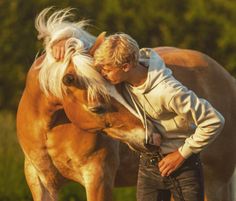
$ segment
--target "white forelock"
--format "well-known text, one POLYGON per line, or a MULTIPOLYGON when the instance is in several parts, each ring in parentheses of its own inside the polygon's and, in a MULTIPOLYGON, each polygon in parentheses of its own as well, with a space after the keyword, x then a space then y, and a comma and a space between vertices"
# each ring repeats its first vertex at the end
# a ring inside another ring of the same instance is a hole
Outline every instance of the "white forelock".
POLYGON ((35 21, 35 28, 37 29, 38 33, 38 39, 43 39, 44 41, 45 46, 50 45, 64 38, 74 37, 79 38, 80 38, 80 40, 84 42, 84 43, 87 48, 91 47, 95 40, 95 37, 90 34, 84 30, 84 27, 88 25, 88 21, 84 20, 73 22, 69 21, 75 16, 72 12, 73 9, 69 8, 64 9, 56 11, 50 15, 48 14, 52 11, 52 7, 43 10, 37 17, 35 21))
POLYGON ((85 54, 95 41, 95 37, 91 35, 83 29, 86 24, 87 26, 87 21, 69 22, 68 18, 74 15, 71 12, 72 9, 65 9, 57 11, 52 14, 48 17, 48 13, 53 9, 51 8, 47 8, 42 11, 37 17, 35 22, 35 26, 39 33, 38 38, 44 40, 45 50, 46 55, 44 60, 40 66, 39 79, 40 84, 41 88, 45 94, 51 93, 57 97, 61 98, 63 93, 64 88, 62 83, 62 79, 70 62, 73 62, 76 72, 80 77, 84 78, 85 82, 88 86, 89 97, 93 97, 99 93, 108 96, 105 89, 104 82, 103 78, 92 68, 93 59, 88 55, 85 54), (65 59, 61 62, 57 62, 51 53, 51 46, 60 40, 65 38, 72 38, 67 41, 65 51, 65 59))
POLYGON ((126 102, 123 98, 117 91, 114 86, 108 83, 93 67, 93 58, 87 54, 88 50, 95 41, 95 37, 84 30, 84 26, 88 23, 86 21, 70 22, 67 19, 72 16, 71 11, 73 9, 65 9, 54 12, 51 16, 47 17, 52 8, 46 8, 36 17, 35 26, 39 33, 38 38, 44 40, 45 50, 45 57, 42 63, 38 68, 40 69, 39 76, 40 87, 46 95, 51 94, 59 98, 62 98, 65 92, 65 88, 62 82, 63 77, 69 64, 72 63, 76 73, 82 80, 85 84, 88 90, 88 99, 95 99, 101 96, 105 98, 105 100, 109 100, 109 96, 111 96, 117 100, 136 116, 139 117, 136 113, 126 102), (57 62, 53 56, 52 57, 51 46, 57 41, 64 38, 70 38, 65 45, 65 56, 63 61, 57 62))

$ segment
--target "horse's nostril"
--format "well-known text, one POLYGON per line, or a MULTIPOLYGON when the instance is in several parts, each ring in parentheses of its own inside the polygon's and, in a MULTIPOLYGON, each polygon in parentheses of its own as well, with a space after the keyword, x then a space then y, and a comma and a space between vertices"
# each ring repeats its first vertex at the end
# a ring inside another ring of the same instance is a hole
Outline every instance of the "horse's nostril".
POLYGON ((112 123, 108 122, 105 123, 106 128, 111 128, 112 127, 112 123))
POLYGON ((103 106, 98 106, 96 107, 90 107, 89 110, 94 113, 98 114, 102 114, 106 112, 106 108, 103 106))

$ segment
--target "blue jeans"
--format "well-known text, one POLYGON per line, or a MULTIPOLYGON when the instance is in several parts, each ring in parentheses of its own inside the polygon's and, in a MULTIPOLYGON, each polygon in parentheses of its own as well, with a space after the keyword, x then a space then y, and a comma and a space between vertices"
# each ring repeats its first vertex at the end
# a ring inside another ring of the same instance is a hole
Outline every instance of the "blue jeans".
POLYGON ((184 201, 204 201, 204 196, 203 179, 202 168, 200 160, 198 155, 193 155, 185 161, 181 167, 171 174, 171 179, 168 177, 161 177, 157 164, 153 164, 149 163, 150 159, 151 158, 141 153, 140 160, 138 177, 137 188, 137 201, 170 201, 170 193, 172 193, 175 201, 182 201, 181 196, 184 198, 184 201))

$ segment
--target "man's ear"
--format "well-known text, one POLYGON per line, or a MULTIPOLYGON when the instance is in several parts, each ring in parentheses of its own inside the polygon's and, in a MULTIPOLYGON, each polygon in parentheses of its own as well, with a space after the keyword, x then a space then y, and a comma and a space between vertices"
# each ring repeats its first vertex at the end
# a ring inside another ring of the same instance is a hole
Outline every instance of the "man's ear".
POLYGON ((121 67, 124 72, 128 72, 132 67, 132 65, 128 63, 126 63, 121 66, 123 67, 121 67))
POLYGON ((100 33, 92 47, 90 49, 88 53, 92 56, 94 56, 94 54, 96 50, 102 43, 103 41, 104 43, 105 39, 106 32, 101 32, 103 33, 100 33))

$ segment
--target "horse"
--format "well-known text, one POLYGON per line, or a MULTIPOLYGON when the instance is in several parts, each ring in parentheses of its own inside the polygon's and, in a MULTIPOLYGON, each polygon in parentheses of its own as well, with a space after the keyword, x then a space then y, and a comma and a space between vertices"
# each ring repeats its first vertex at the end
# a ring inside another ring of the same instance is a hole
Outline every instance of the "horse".
MULTIPOLYGON (((124 133, 119 137, 125 140, 126 136, 130 135, 131 145, 136 140, 135 135, 140 134, 140 140, 142 141, 145 135, 145 131, 141 122, 132 112, 125 107, 113 98, 115 97, 119 96, 114 87, 104 88, 104 93, 114 93, 114 97, 110 97, 114 103, 110 105, 110 111, 108 115, 97 114, 98 110, 90 104, 88 107, 84 103, 83 99, 87 100, 88 91, 88 87, 78 90, 79 94, 73 89, 68 89, 60 95, 60 91, 54 90, 46 91, 42 82, 49 82, 51 86, 61 86, 61 80, 58 76, 63 75, 62 71, 64 66, 67 72, 75 67, 73 61, 59 66, 54 61, 52 66, 46 65, 46 70, 43 65, 48 56, 44 54, 35 60, 27 75, 26 84, 18 107, 17 116, 17 135, 25 157, 24 170, 27 182, 32 194, 34 201, 54 201, 58 199, 58 193, 61 187, 69 180, 77 182, 81 184, 85 187, 88 201, 112 201, 112 190, 114 186, 132 186, 136 184, 139 157, 124 145, 118 141, 108 137, 102 129, 110 129, 114 136, 122 129, 124 133), (74 100, 72 95, 73 105, 70 105, 70 99, 65 98, 70 94, 74 94, 81 99, 74 100), (69 109, 78 103, 74 113, 70 114, 69 109), (118 118, 120 110, 125 115, 121 118, 118 118), (73 119, 71 115, 78 115, 78 119, 73 119), (60 82, 55 84, 51 81, 60 82), (67 111, 65 115, 65 107, 67 111), (132 128, 134 135, 132 135, 132 128)), ((93 83, 89 91, 97 90, 101 92, 102 85, 106 85, 99 76, 96 84, 101 87, 95 87, 94 79, 86 83, 93 83)), ((76 26, 84 36, 85 41, 91 40, 91 36, 83 30, 83 23, 76 26)), ((64 83, 68 83, 72 82, 72 74, 68 74, 62 79, 64 83)), ((79 60, 90 62, 91 58, 84 55, 79 55, 79 60)), ((83 69, 86 70, 92 67, 85 62, 83 69)), ((42 19, 47 10, 42 12, 38 19, 42 19)), ((59 13, 55 13, 50 19, 52 19, 59 13)), ((138 141, 137 145, 142 144, 138 141)))
MULTIPOLYGON (((56 200, 58 191, 65 181, 69 179, 80 183, 85 186, 88 200, 111 200, 111 190, 113 186, 116 173, 123 156, 130 157, 128 149, 125 150, 119 159, 119 149, 123 148, 119 142, 107 137, 107 135, 127 143, 134 149, 143 150, 143 140, 146 132, 139 118, 123 101, 118 92, 111 86, 104 82, 101 76, 89 65, 84 65, 91 63, 91 57, 84 57, 84 49, 81 54, 68 53, 67 62, 59 67, 56 62, 44 71, 48 73, 47 84, 40 83, 40 76, 43 71, 45 61, 50 61, 50 54, 43 55, 35 61, 27 76, 26 87, 20 102, 17 115, 17 128, 18 138, 25 155, 25 175, 33 196, 34 200, 56 200), (55 82, 51 84, 51 88, 47 86, 51 75, 55 82), (101 99, 96 97, 97 92, 101 99), (48 69, 53 69, 50 73, 48 69)), ((160 47, 155 49, 164 60, 167 66, 171 68, 176 78, 189 88, 193 90, 200 96, 210 101, 226 118, 226 125, 221 135, 201 154, 204 170, 206 193, 208 201, 215 200, 230 200, 228 189, 229 181, 235 167, 235 157, 229 158, 228 155, 234 153, 235 141, 232 124, 236 117, 235 107, 236 91, 235 80, 215 61, 206 55, 196 51, 167 47, 160 47), (220 160, 225 158, 229 159, 223 165, 220 160), (224 99, 226 105, 221 104, 224 99)), ((129 174, 129 184, 134 184, 136 180, 137 166, 138 158, 133 156, 134 160, 129 160, 125 167, 135 166, 133 174, 129 174), (130 178, 134 178, 132 183, 130 178)), ((82 41, 73 40, 70 44, 76 44, 87 40, 85 36, 82 41)), ((91 50, 99 45, 100 37, 91 50)), ((128 173, 123 170, 123 174, 128 173)))

